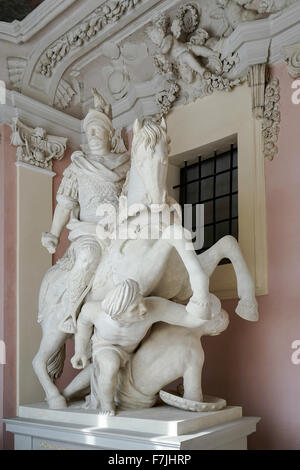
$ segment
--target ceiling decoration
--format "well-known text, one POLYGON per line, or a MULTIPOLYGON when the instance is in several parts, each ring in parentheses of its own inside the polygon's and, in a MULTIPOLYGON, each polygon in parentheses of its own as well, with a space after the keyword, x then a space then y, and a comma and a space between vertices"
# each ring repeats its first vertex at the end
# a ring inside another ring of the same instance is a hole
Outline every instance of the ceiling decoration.
POLYGON ((9 79, 12 86, 12 87, 18 91, 21 91, 22 87, 22 81, 25 69, 27 64, 27 60, 22 58, 16 57, 8 57, 7 60, 7 64, 9 79))
MULTIPOLYGON (((224 41, 223 37, 210 37, 209 32, 201 27, 201 9, 192 4, 185 4, 178 9, 173 20, 167 15, 161 14, 153 20, 146 30, 147 35, 156 48, 153 57, 153 63, 157 70, 168 83, 163 100, 161 100, 162 91, 156 97, 162 115, 167 114, 179 95, 187 102, 212 93, 216 90, 229 90, 246 79, 246 77, 242 77, 232 80, 228 79, 228 74, 239 61, 238 55, 234 54, 227 57, 222 57, 222 52, 224 41)), ((248 12, 241 7, 239 19, 243 21, 248 12)), ((219 7, 222 16, 226 9, 219 7)), ((226 23, 225 33, 228 34, 228 24, 226 23)), ((251 11, 251 17, 257 14, 251 11)))
POLYGON ((283 50, 285 61, 286 59, 287 67, 288 71, 291 77, 296 79, 300 77, 300 43, 284 47, 283 50))
POLYGON ((280 91, 279 80, 276 78, 272 78, 269 84, 267 85, 265 93, 265 99, 263 121, 262 128, 263 132, 264 144, 264 154, 266 158, 272 161, 277 154, 278 150, 277 144, 280 131, 280 123, 281 119, 280 106, 280 91))
MULTIPOLYGON (((266 81, 263 76, 267 64, 285 59, 292 77, 298 73, 299 55, 297 47, 292 49, 291 44, 300 43, 300 0, 294 0, 126 0, 58 0, 57 7, 64 14, 56 15, 52 2, 51 19, 56 18, 56 26, 36 33, 31 53, 22 54, 22 48, 11 49, 7 62, 10 86, 25 96, 63 112, 75 121, 82 120, 92 103, 91 89, 96 86, 107 102, 111 103, 115 127, 129 127, 137 116, 165 115, 175 106, 185 104, 219 90, 229 91, 234 87, 248 80, 253 92, 253 110, 256 117, 263 118, 266 81)), ((50 8, 49 0, 45 0, 44 6, 50 8)), ((43 8, 34 10, 41 15, 43 8)))
POLYGON ((130 9, 134 8, 137 4, 142 2, 142 0, 108 0, 90 15, 84 19, 81 23, 71 30, 65 35, 56 40, 41 58, 38 71, 47 77, 51 77, 54 67, 69 53, 72 48, 77 48, 82 46, 92 38, 104 30, 106 26, 119 21, 130 9))
POLYGON ((49 135, 42 127, 32 128, 21 122, 18 118, 14 118, 13 121, 11 139, 11 144, 17 147, 17 161, 23 163, 29 164, 36 167, 46 170, 52 170, 53 160, 61 160, 65 154, 67 142, 66 138, 49 135))

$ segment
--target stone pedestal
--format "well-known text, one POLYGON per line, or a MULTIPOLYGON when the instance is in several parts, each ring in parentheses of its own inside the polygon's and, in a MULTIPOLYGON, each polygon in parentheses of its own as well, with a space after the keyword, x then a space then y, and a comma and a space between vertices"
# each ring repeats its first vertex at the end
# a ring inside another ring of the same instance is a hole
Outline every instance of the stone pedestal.
POLYGON ((59 411, 49 410, 45 404, 30 405, 19 408, 19 417, 5 420, 7 431, 14 433, 15 437, 15 450, 42 450, 72 449, 77 450, 105 449, 118 450, 220 450, 224 449, 247 450, 247 436, 256 431, 256 426, 260 419, 242 417, 242 409, 238 407, 229 407, 222 411, 207 413, 196 413, 179 410, 166 406, 161 406, 144 410, 122 411, 115 417, 104 417, 93 411, 89 411, 74 407, 59 411))

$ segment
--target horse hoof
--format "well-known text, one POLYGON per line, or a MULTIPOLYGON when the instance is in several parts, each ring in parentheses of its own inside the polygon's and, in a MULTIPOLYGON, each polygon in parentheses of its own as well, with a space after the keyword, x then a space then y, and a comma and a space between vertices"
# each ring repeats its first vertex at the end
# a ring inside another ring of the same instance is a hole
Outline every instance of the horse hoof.
POLYGON ((56 410, 67 408, 67 403, 64 397, 60 395, 53 398, 47 399, 48 405, 50 409, 58 409, 56 410))
POLYGON ((240 300, 236 309, 236 313, 242 318, 246 320, 254 322, 258 321, 259 317, 257 302, 255 298, 252 300, 240 300))

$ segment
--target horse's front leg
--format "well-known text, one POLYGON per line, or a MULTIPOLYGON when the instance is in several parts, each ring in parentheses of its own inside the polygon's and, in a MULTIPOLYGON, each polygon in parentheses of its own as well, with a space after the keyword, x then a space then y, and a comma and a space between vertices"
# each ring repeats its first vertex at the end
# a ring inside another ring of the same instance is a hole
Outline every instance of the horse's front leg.
POLYGON ((240 300, 236 310, 236 313, 243 318, 250 321, 257 321, 258 317, 257 302, 255 296, 255 286, 245 261, 238 243, 234 237, 230 236, 225 236, 209 249, 202 254, 198 256, 201 265, 208 276, 210 277, 222 259, 227 258, 231 261, 236 275, 238 295, 240 300))
POLYGON ((211 311, 209 297, 209 277, 200 264, 193 245, 191 233, 179 225, 169 226, 162 234, 162 239, 169 245, 176 248, 184 264, 189 275, 191 287, 193 295, 187 308, 192 309, 194 304, 198 311, 201 305, 201 317, 204 319, 210 319, 211 315, 211 311))

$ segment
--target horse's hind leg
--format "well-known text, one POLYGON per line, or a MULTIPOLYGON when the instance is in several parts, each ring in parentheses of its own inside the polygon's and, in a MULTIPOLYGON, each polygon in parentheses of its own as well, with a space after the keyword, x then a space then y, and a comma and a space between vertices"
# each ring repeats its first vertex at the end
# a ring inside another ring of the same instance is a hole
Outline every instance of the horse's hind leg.
MULTIPOLYGON (((58 357, 67 337, 66 333, 50 330, 50 331, 43 328, 43 336, 38 353, 33 360, 33 368, 45 392, 49 408, 54 409, 59 409, 67 407, 65 398, 61 395, 58 389, 50 378, 48 371, 48 362, 51 357, 58 357), (54 354, 57 353, 57 356, 54 354)), ((60 364, 61 369, 64 364, 60 364)))
POLYGON ((230 236, 225 236, 209 249, 199 256, 198 258, 202 267, 208 276, 210 277, 222 259, 227 258, 231 261, 236 274, 238 295, 240 299, 240 301, 235 312, 246 320, 253 321, 257 321, 258 317, 257 304, 255 296, 255 286, 252 279, 238 243, 234 237, 230 236))
POLYGON ((201 265, 194 249, 191 234, 181 226, 177 225, 174 225, 167 228, 162 235, 162 239, 167 243, 176 249, 182 260, 188 273, 191 287, 193 295, 190 301, 190 306, 194 303, 202 306, 201 318, 206 319, 210 319, 211 311, 210 313, 209 294, 209 277, 204 270, 201 265))

